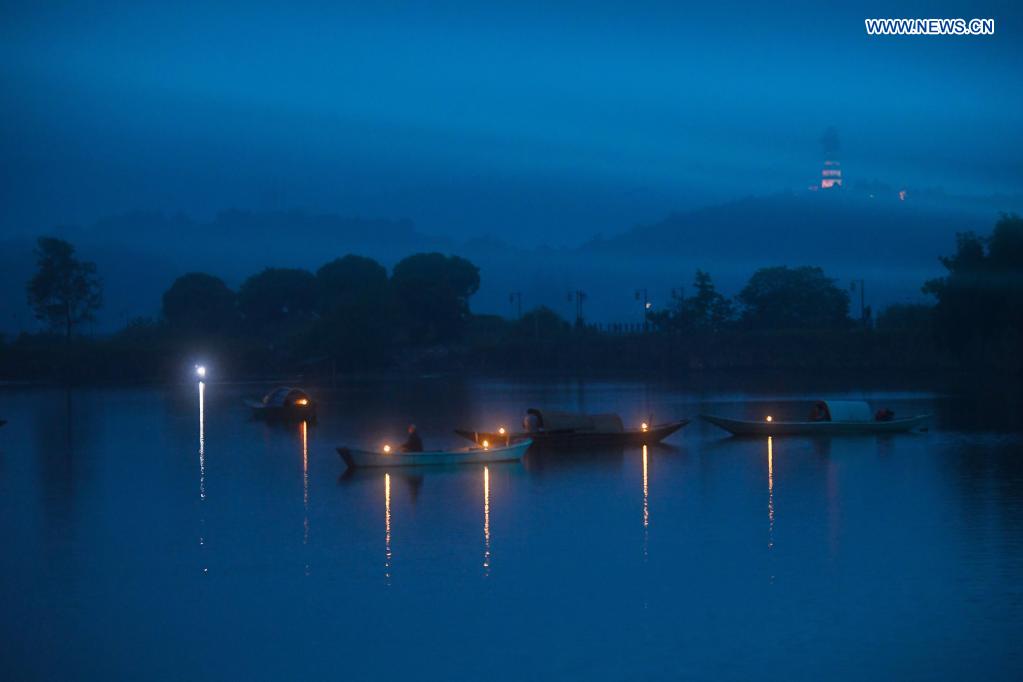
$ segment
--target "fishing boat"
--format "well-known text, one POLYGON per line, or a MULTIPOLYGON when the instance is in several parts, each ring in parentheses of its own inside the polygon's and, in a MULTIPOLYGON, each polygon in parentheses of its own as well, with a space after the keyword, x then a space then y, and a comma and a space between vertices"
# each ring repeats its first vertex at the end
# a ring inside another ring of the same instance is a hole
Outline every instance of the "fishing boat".
POLYGON ((278 387, 266 394, 262 400, 249 400, 245 402, 251 409, 255 418, 270 421, 316 421, 316 404, 307 393, 299 389, 284 387, 278 387))
POLYGON ((896 419, 892 413, 886 410, 872 413, 868 404, 862 401, 818 401, 814 408, 814 418, 806 421, 791 421, 777 420, 768 414, 761 420, 742 420, 710 415, 699 415, 702 419, 738 436, 824 435, 861 435, 906 432, 927 426, 930 416, 926 414, 896 419))
POLYGON ((531 444, 529 439, 497 446, 483 445, 455 450, 441 451, 404 452, 392 450, 389 446, 384 446, 381 450, 375 451, 344 447, 337 448, 338 453, 349 467, 391 467, 472 464, 486 464, 499 462, 520 460, 531 444))
POLYGON ((477 443, 485 440, 491 443, 510 442, 526 439, 532 440, 534 448, 564 449, 635 445, 651 445, 659 442, 689 424, 688 419, 659 424, 641 423, 638 428, 626 429, 619 414, 605 414, 589 415, 555 411, 542 411, 531 407, 526 414, 525 423, 529 425, 528 431, 510 432, 502 427, 495 431, 473 431, 465 429, 455 429, 456 434, 477 443))

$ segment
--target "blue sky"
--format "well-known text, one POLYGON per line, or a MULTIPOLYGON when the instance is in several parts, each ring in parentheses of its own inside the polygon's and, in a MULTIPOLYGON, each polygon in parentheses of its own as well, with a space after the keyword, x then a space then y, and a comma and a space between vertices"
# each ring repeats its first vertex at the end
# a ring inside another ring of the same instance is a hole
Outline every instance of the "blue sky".
POLYGON ((87 223, 111 213, 140 208, 206 216, 222 208, 303 207, 352 215, 411 218, 424 230, 460 237, 491 233, 569 243, 599 232, 613 232, 676 210, 753 194, 804 188, 820 168, 819 136, 831 124, 839 129, 847 178, 974 194, 1018 192, 1023 183, 1023 45, 1019 10, 1006 3, 889 3, 855 7, 837 3, 788 3, 782 8, 723 2, 688 7, 681 3, 513 3, 506 6, 446 3, 251 3, 246 6, 137 2, 84 7, 79 3, 32 3, 4 6, 0 30, 0 78, 3 85, 0 143, 6 166, 0 227, 4 234, 65 222, 87 223), (994 17, 994 37, 868 37, 862 26, 865 16, 994 17))

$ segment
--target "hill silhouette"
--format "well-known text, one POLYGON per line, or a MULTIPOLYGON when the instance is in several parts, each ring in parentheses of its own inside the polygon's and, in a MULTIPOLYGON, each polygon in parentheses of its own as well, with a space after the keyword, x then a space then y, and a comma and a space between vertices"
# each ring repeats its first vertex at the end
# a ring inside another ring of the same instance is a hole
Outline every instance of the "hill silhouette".
POLYGON ((375 258, 388 267, 413 252, 439 251, 466 256, 481 268, 481 288, 472 300, 473 311, 511 315, 517 310, 509 301, 510 292, 521 292, 525 309, 545 304, 567 318, 575 313, 566 295, 577 288, 587 292, 585 312, 590 321, 640 322, 643 314, 635 292, 644 288, 656 307, 669 305, 672 289, 688 288, 697 269, 708 271, 723 294, 734 295, 757 268, 772 265, 819 265, 845 286, 852 277, 867 280, 868 303, 878 310, 889 303, 924 300, 921 283, 942 273, 938 257, 954 250, 956 232, 971 230, 986 232, 998 216, 990 207, 870 197, 866 192, 803 193, 753 197, 681 213, 607 237, 596 237, 572 249, 527 242, 514 234, 482 235, 460 242, 420 232, 411 220, 354 218, 298 210, 261 212, 228 210, 207 221, 155 212, 135 212, 112 216, 87 227, 38 230, 5 240, 0 246, 0 284, 9 295, 0 300, 0 330, 10 333, 33 325, 22 291, 32 271, 35 236, 50 233, 75 243, 82 257, 96 262, 104 282, 105 303, 94 329, 102 331, 114 329, 133 317, 157 314, 161 294, 179 274, 191 271, 210 272, 236 287, 243 278, 267 266, 314 268, 342 254, 355 253, 375 258))

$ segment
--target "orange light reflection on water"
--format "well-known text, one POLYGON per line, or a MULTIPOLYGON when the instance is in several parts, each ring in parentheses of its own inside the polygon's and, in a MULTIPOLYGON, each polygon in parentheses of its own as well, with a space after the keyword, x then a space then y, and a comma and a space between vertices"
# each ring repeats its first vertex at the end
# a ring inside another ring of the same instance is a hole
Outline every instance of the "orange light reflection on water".
POLYGON ((650 516, 649 509, 649 466, 648 445, 642 445, 642 482, 643 504, 643 556, 644 562, 648 559, 649 527, 650 516))
POLYGON ((649 526, 649 505, 648 466, 648 446, 643 444, 642 449, 643 479, 643 523, 645 529, 649 526))
POLYGON ((303 544, 308 544, 309 536, 309 519, 308 515, 309 495, 308 451, 308 422, 302 421, 300 427, 302 442, 303 487, 303 503, 304 511, 303 534, 303 544))
POLYGON ((484 553, 483 566, 486 575, 489 575, 490 563, 490 519, 489 496, 489 468, 484 465, 484 475, 483 479, 484 485, 484 545, 484 553))
POLYGON ((768 500, 769 532, 769 539, 768 548, 773 548, 774 505, 773 504, 773 438, 768 435, 768 489, 769 493, 768 500))

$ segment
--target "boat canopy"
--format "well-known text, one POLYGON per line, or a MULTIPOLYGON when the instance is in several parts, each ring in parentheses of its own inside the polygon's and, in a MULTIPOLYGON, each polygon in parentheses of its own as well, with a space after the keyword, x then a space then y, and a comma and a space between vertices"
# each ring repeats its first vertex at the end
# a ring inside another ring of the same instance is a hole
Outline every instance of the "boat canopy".
POLYGON ((870 422, 874 421, 874 416, 868 404, 863 401, 842 401, 828 400, 823 402, 826 404, 831 422, 870 422))
POLYGON ((526 413, 535 415, 539 418, 541 427, 546 431, 558 430, 571 431, 592 431, 602 433, 620 433, 624 431, 623 423, 619 415, 610 413, 590 415, 558 411, 544 411, 534 408, 529 408, 526 413))
POLYGON ((273 390, 263 398, 263 404, 269 407, 282 407, 295 404, 298 400, 303 399, 309 401, 309 396, 303 390, 287 387, 278 387, 273 390))

